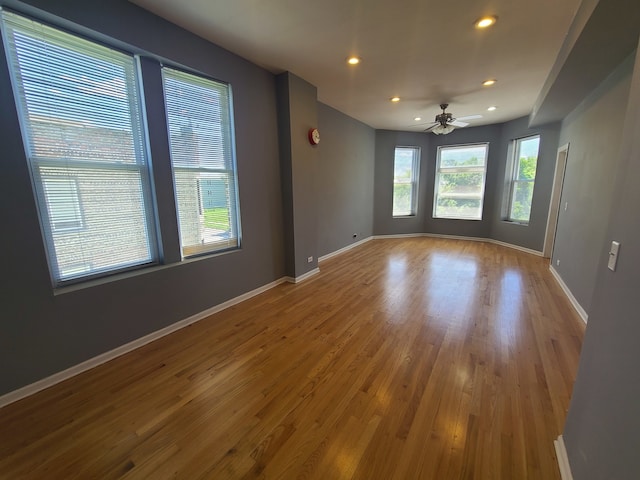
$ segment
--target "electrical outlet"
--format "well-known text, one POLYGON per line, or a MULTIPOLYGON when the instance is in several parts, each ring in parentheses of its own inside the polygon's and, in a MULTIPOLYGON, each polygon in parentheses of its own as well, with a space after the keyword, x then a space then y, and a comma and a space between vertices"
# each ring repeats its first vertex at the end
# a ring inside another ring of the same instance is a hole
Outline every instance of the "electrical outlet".
POLYGON ((559 266, 560 265, 560 261, 558 258, 556 261, 556 266, 559 266))
POLYGON ((309 256, 307 259, 308 263, 312 263, 313 261, 313 256, 309 256))

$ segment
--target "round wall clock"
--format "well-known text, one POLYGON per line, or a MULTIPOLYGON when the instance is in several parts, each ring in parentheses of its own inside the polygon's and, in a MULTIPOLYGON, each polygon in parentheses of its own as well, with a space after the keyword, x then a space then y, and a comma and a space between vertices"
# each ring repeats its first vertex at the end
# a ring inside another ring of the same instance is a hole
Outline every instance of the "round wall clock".
POLYGON ((319 132, 317 128, 311 128, 308 133, 308 137, 309 141, 312 145, 316 145, 319 144, 320 140, 320 136, 319 132))

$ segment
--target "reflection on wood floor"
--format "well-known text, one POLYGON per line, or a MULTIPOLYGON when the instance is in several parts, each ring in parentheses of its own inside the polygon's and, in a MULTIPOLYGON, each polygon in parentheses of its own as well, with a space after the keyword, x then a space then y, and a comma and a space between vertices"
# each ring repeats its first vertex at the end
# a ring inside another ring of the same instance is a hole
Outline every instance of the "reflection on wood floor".
POLYGON ((552 441, 562 432, 585 327, 550 274, 547 260, 501 246, 477 242, 424 238, 374 240, 321 263, 321 273, 298 285, 284 284, 97 368, 0 410, 0 479, 134 478, 141 479, 390 479, 560 479, 552 441))

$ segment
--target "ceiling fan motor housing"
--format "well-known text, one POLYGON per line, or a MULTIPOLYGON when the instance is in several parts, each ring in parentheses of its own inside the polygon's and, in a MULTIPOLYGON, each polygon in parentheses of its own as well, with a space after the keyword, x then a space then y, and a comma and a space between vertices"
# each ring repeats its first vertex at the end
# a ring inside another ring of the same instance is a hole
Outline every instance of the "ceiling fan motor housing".
POLYGON ((443 125, 445 125, 453 120, 452 115, 451 113, 444 113, 436 115, 435 120, 437 122, 443 125))

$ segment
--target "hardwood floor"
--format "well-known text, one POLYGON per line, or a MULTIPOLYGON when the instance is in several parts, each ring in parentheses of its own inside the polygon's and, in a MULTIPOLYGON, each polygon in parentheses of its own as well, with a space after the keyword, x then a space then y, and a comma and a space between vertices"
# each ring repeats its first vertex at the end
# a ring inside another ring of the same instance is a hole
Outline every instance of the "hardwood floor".
POLYGON ((562 432, 585 328, 551 275, 546 260, 508 248, 485 243, 427 238, 375 240, 321 263, 321 273, 298 285, 284 284, 110 362, 0 410, 0 478, 5 479, 134 479, 403 479, 560 479, 552 441, 562 432))

